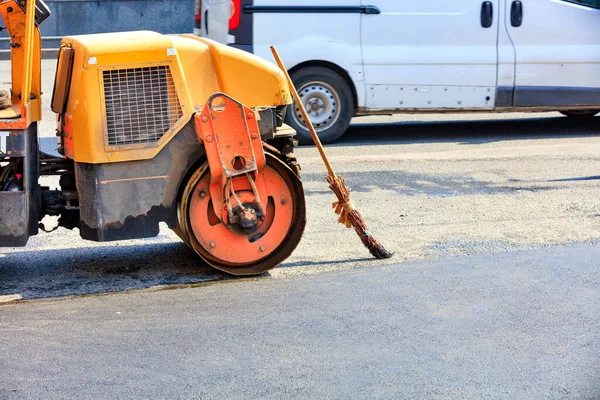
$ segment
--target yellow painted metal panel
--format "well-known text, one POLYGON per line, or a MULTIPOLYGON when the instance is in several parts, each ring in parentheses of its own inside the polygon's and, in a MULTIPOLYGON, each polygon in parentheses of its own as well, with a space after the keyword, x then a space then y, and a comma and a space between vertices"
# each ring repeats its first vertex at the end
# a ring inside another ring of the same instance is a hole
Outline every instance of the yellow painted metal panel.
POLYGON ((65 155, 78 162, 93 163, 118 162, 153 158, 191 119, 194 113, 202 108, 210 96, 216 92, 224 92, 250 107, 276 106, 289 104, 290 98, 285 78, 273 64, 247 53, 207 40, 185 35, 171 36, 148 31, 129 32, 65 37, 62 43, 71 45, 75 52, 72 81, 65 117, 58 125, 64 136, 65 155), (181 117, 155 142, 109 145, 107 140, 109 130, 103 80, 103 71, 120 70, 138 70, 154 66, 168 66, 181 111, 181 117))
POLYGON ((222 45, 211 40, 191 35, 181 35, 182 38, 193 40, 207 46, 210 50, 215 68, 215 73, 220 84, 222 91, 249 107, 276 106, 287 104, 291 104, 291 95, 287 86, 285 77, 276 65, 252 54, 227 46, 222 45))

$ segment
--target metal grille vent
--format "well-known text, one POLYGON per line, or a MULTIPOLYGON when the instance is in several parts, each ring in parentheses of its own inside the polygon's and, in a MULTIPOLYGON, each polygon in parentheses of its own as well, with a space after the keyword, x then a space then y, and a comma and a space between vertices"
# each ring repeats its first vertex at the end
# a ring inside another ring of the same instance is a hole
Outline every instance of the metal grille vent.
POLYGON ((108 142, 108 146, 117 146, 133 144, 157 142, 183 115, 168 65, 148 67, 103 71, 104 91, 108 142))

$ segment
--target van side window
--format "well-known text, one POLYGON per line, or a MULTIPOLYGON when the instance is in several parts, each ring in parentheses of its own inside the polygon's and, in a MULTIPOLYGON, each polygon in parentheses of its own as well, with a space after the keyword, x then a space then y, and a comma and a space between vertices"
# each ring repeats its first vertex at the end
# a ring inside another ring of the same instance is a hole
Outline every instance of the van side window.
POLYGON ((600 0, 566 0, 573 3, 581 4, 582 5, 600 9, 600 0))

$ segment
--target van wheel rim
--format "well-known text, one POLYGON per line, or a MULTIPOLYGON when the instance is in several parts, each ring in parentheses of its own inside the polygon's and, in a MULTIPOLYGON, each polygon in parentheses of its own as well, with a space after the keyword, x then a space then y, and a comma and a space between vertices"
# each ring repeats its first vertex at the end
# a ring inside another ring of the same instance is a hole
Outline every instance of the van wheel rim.
MULTIPOLYGON (((301 87, 298 91, 300 97, 305 108, 316 131, 319 132, 326 130, 339 119, 341 102, 338 93, 329 84, 322 82, 309 82, 301 87)), ((294 104, 294 122, 300 125, 305 125, 299 108, 294 104)))

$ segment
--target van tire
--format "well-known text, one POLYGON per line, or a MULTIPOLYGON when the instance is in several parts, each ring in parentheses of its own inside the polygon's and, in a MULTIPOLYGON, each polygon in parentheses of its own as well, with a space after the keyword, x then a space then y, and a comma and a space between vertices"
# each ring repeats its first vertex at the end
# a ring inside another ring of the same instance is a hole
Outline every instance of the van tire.
MULTIPOLYGON (((354 112, 354 96, 346 80, 331 69, 318 66, 313 66, 300 69, 291 73, 291 78, 301 97, 310 96, 307 101, 312 103, 314 109, 310 109, 311 104, 306 104, 310 116, 321 142, 325 144, 334 142, 344 134, 349 125, 354 112)), ((286 114, 286 123, 297 131, 296 139, 303 145, 313 144, 313 140, 299 113, 299 109, 292 104, 286 114)))
POLYGON ((600 112, 600 110, 571 110, 569 111, 560 111, 560 113, 568 117, 581 118, 589 118, 593 117, 600 112))

